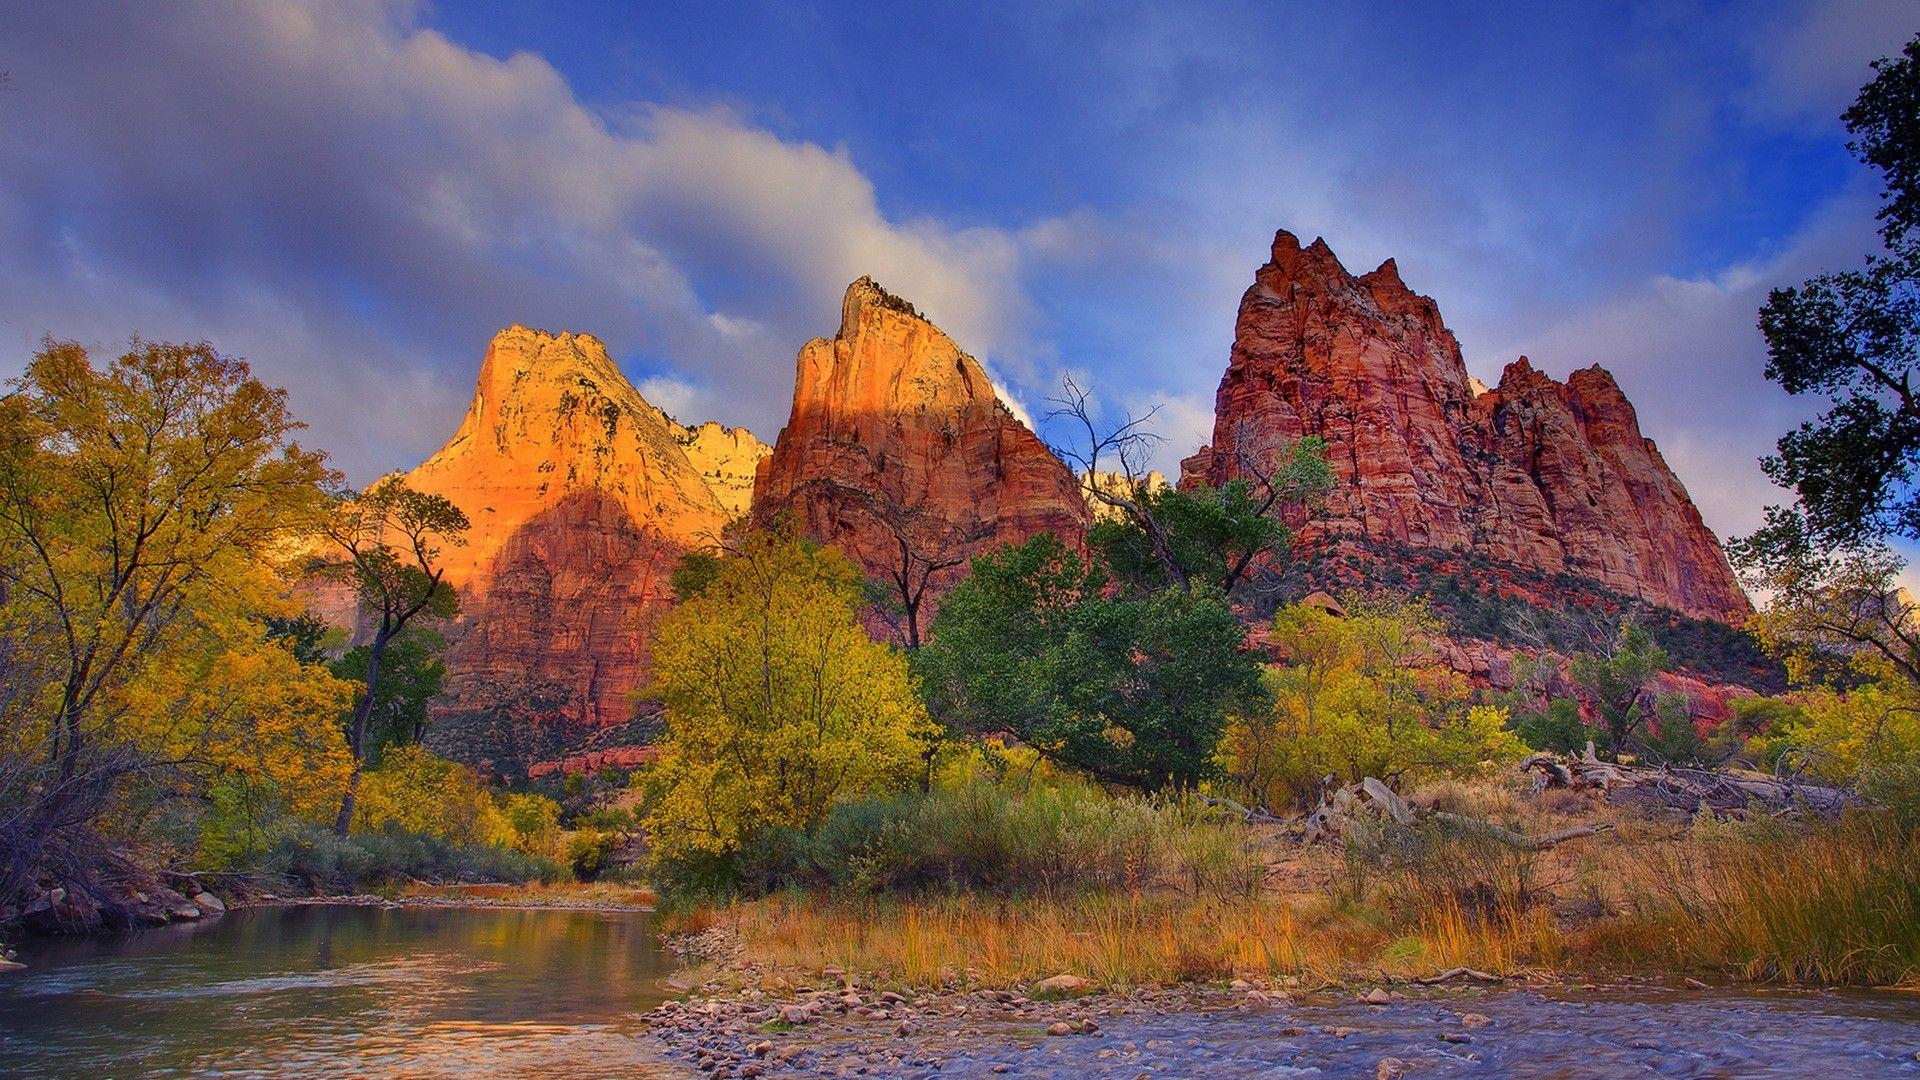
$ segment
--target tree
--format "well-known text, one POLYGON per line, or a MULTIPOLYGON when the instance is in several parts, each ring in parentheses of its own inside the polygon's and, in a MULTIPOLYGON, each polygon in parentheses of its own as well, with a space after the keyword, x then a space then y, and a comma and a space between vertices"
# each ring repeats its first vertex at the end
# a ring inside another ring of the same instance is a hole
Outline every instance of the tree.
POLYGON ((0 404, 0 709, 4 711, 4 772, 0 781, 0 903, 9 902, 43 864, 79 842, 122 781, 161 766, 163 759, 128 738, 129 688, 160 656, 195 647, 203 615, 233 607, 232 584, 271 564, 315 520, 326 472, 322 455, 299 448, 285 393, 255 380, 246 364, 203 345, 140 343, 101 370, 79 344, 47 341, 0 404))
POLYGON ((445 639, 430 627, 414 626, 394 636, 381 664, 378 689, 368 694, 361 680, 367 670, 372 645, 365 644, 353 647, 329 667, 336 676, 356 682, 369 701, 366 756, 369 763, 377 765, 383 748, 419 744, 424 739, 430 718, 430 704, 443 690, 447 669, 439 654, 445 647, 445 639))
POLYGON ((346 575, 355 587, 361 608, 374 619, 372 637, 366 647, 362 690, 349 723, 347 741, 355 763, 334 826, 337 835, 348 835, 354 814, 356 795, 369 750, 368 735, 377 701, 381 700, 383 663, 396 638, 419 618, 451 618, 458 610, 457 594, 443 579, 445 568, 440 560, 441 544, 462 544, 469 524, 463 512, 442 496, 418 492, 394 476, 376 483, 361 494, 338 497, 323 531, 338 558, 330 568, 346 575))
POLYGON ((1600 722, 1598 748, 1615 755, 1633 745, 1654 726, 1655 712, 1648 708, 1653 680, 1667 668, 1667 656, 1643 627, 1630 623, 1622 625, 1616 638, 1605 651, 1580 655, 1569 666, 1570 677, 1591 702, 1600 722))
POLYGON ((1203 483, 1181 488, 1152 484, 1144 461, 1159 438, 1148 427, 1158 408, 1105 429, 1096 421, 1091 395, 1068 376, 1049 419, 1064 419, 1083 439, 1054 447, 1055 453, 1075 467, 1088 501, 1110 508, 1114 513, 1091 529, 1088 541, 1121 582, 1150 592, 1173 587, 1189 592, 1197 583, 1207 583, 1228 595, 1254 569, 1290 548, 1293 536, 1284 515, 1309 509, 1331 489, 1333 478, 1322 439, 1311 437, 1276 448, 1269 461, 1247 454, 1236 463, 1241 476, 1216 489, 1203 483), (1108 464, 1117 467, 1117 474, 1103 471, 1108 464))
POLYGON ((1920 494, 1912 483, 1920 455, 1920 404, 1911 381, 1920 358, 1920 238, 1913 233, 1920 220, 1920 62, 1919 36, 1897 58, 1875 62, 1876 75, 1843 118, 1853 138, 1848 148, 1884 176, 1881 236, 1887 253, 1867 256, 1864 269, 1821 275, 1797 287, 1775 289, 1759 314, 1768 349, 1767 376, 1793 395, 1812 394, 1831 402, 1833 407, 1779 440, 1777 454, 1762 462, 1767 475, 1799 496, 1795 507, 1772 509, 1766 526, 1741 545, 1748 558, 1773 552, 1869 546, 1890 539, 1920 540, 1920 494))
POLYGON ((1190 788, 1212 772, 1214 751, 1227 714, 1259 696, 1259 661, 1245 646, 1245 633, 1222 594, 1209 583, 1142 596, 1109 595, 1105 571, 1087 563, 1049 532, 1017 547, 1007 546, 974 560, 972 574, 943 599, 931 639, 914 658, 933 713, 952 730, 975 734, 1009 731, 1044 754, 1112 781, 1152 790, 1164 787, 1190 788))
POLYGON ((1748 584, 1771 598, 1750 626, 1766 648, 1785 661, 1791 682, 1803 684, 1827 681, 1834 676, 1861 676, 1871 679, 1894 678, 1920 689, 1920 611, 1911 595, 1898 585, 1897 576, 1904 563, 1891 549, 1879 543, 1828 551, 1815 551, 1804 534, 1792 544, 1764 545, 1739 542, 1736 548, 1748 584))
POLYGON ((1238 713, 1228 727, 1220 752, 1228 778, 1252 803, 1273 808, 1310 806, 1321 797, 1327 777, 1346 784, 1371 776, 1396 784, 1427 776, 1470 772, 1517 759, 1524 750, 1506 727, 1506 709, 1474 704, 1464 680, 1438 661, 1436 650, 1443 628, 1425 599, 1381 592, 1348 594, 1342 597, 1342 614, 1307 604, 1285 605, 1276 612, 1271 640, 1280 662, 1266 671, 1270 707, 1238 713))
POLYGON ((719 558, 701 587, 661 620, 653 646, 653 680, 647 692, 663 704, 667 729, 660 756, 646 773, 649 836, 655 860, 728 859, 756 830, 771 826, 804 828, 819 820, 837 800, 896 789, 910 783, 932 730, 902 654, 867 637, 856 616, 863 601, 863 577, 843 553, 802 540, 791 528, 749 532, 719 558))

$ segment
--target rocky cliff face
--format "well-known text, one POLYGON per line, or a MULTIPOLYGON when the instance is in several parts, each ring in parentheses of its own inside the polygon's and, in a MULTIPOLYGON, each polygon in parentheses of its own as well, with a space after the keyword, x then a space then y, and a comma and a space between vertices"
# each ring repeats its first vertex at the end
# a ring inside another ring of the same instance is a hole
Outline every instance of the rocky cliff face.
POLYGON ((862 277, 844 295, 841 326, 835 338, 811 340, 799 351, 792 415, 754 481, 753 515, 760 522, 790 513, 809 536, 840 546, 880 582, 892 581, 897 572, 931 573, 930 599, 955 579, 968 556, 1051 529, 1074 543, 1084 531, 1089 513, 1072 474, 999 399, 980 365, 909 304, 862 277))
POLYGON ((1498 386, 1490 389, 1468 376, 1456 341, 1431 300, 1408 289, 1391 260, 1360 277, 1349 274, 1322 240, 1305 247, 1283 230, 1241 302, 1230 364, 1218 390, 1213 443, 1183 464, 1182 480, 1223 483, 1270 456, 1280 443, 1316 434, 1326 440, 1339 483, 1308 535, 1435 549, 1462 549, 1531 571, 1577 575, 1612 590, 1699 617, 1738 621, 1752 611, 1715 538, 1651 440, 1641 436, 1633 409, 1609 374, 1599 367, 1578 371, 1563 384, 1540 373, 1523 357, 1508 366, 1498 386))
POLYGON ((671 602, 668 578, 680 555, 744 512, 753 469, 767 451, 750 433, 709 423, 690 430, 644 400, 609 357, 603 344, 589 335, 551 334, 516 326, 496 334, 486 353, 474 398, 460 427, 444 447, 406 477, 415 488, 444 496, 461 508, 473 523, 466 544, 445 551, 448 579, 460 589, 462 605, 449 659, 455 710, 497 709, 538 695, 544 706, 528 723, 597 727, 624 722, 632 709, 627 694, 645 680, 649 619, 671 602))

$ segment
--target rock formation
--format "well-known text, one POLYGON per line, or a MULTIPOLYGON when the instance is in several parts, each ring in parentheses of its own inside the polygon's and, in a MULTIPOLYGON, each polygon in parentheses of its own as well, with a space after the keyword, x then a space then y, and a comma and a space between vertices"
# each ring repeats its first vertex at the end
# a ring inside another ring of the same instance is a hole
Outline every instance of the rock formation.
POLYGON ((413 487, 445 496, 465 512, 473 525, 464 545, 446 549, 444 563, 463 600, 449 658, 455 711, 540 697, 554 715, 531 719, 588 728, 624 723, 632 708, 627 695, 645 680, 649 618, 670 603, 669 575, 682 552, 718 534, 728 521, 744 513, 753 469, 767 451, 750 433, 710 423, 689 430, 642 398, 593 336, 549 333, 515 326, 496 334, 486 353, 474 398, 460 427, 443 448, 406 476, 413 487))
MULTIPOLYGON (((752 514, 761 523, 789 513, 809 536, 838 545, 882 583, 903 575, 926 586, 929 602, 960 574, 961 559, 1051 529, 1074 543, 1083 532, 1089 515, 1073 475, 999 399, 979 363, 906 303, 864 277, 847 288, 838 335, 808 342, 800 351, 791 417, 756 476, 752 514)), ((930 605, 918 620, 922 630, 931 618, 930 605)))
POLYGON ((1213 442, 1182 465, 1182 482, 1222 483, 1269 458, 1280 443, 1314 435, 1325 438, 1339 483, 1307 534, 1362 548, 1367 542, 1474 553, 1526 570, 1576 575, 1611 590, 1699 617, 1738 621, 1752 611, 1717 541, 1651 440, 1641 436, 1633 409, 1609 374, 1596 365, 1560 383, 1536 371, 1524 357, 1509 365, 1496 388, 1472 380, 1433 300, 1405 286, 1392 260, 1360 277, 1349 274, 1322 240, 1305 247, 1283 230, 1240 305, 1230 363, 1218 391, 1213 442))

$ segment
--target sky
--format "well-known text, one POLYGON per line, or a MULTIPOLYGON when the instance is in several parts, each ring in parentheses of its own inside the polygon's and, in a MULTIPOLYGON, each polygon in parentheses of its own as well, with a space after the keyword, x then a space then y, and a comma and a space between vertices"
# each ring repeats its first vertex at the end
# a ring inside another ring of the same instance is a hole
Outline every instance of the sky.
POLYGON ((1434 297, 1482 380, 1522 353, 1555 377, 1597 362, 1613 371, 1710 524, 1723 536, 1752 530, 1765 503, 1783 501, 1756 465, 1778 436, 1818 408, 1767 383, 1755 315, 1769 288, 1856 264, 1875 242, 1876 177, 1848 155, 1838 113, 1920 24, 1914 0, 1546 2, 769 4, 368 0, 0 3, 0 374, 16 374, 48 334, 113 354, 131 339, 211 342, 287 390, 317 444, 357 483, 422 461, 457 427, 490 335, 510 323, 596 334, 648 398, 688 423, 714 418, 773 439, 787 414, 800 344, 834 331, 845 284, 865 273, 910 299, 986 364, 1011 402, 1038 416, 1063 375, 1074 374, 1114 413, 1159 407, 1160 467, 1170 470, 1208 436, 1239 300, 1279 228, 1325 239, 1356 274, 1393 256, 1410 287, 1434 297))

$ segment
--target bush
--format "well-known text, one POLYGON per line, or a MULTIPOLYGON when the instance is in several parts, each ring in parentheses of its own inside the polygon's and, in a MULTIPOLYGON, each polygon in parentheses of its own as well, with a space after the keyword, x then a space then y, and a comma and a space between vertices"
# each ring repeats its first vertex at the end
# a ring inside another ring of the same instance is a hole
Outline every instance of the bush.
POLYGON ((260 869, 292 880, 317 893, 340 893, 419 880, 439 882, 465 882, 552 883, 562 876, 557 863, 495 844, 464 844, 391 826, 338 838, 330 829, 305 823, 291 823, 277 832, 260 861, 260 869))
POLYGON ((1226 771, 1236 788, 1255 804, 1274 809, 1311 807, 1326 776, 1348 783, 1369 776, 1405 783, 1482 771, 1489 766, 1518 760, 1526 750, 1507 726, 1505 708, 1474 704, 1464 680, 1437 659, 1439 624, 1424 601, 1385 594, 1347 594, 1344 617, 1307 605, 1284 606, 1275 617, 1272 641, 1283 661, 1265 672, 1272 707, 1235 718, 1220 748, 1226 771))
POLYGON ((980 892, 1001 895, 1054 895, 1103 890, 1139 891, 1171 885, 1195 893, 1244 894, 1258 887, 1264 870, 1246 826, 1216 813, 1195 796, 1110 796, 1087 782, 1072 779, 1032 785, 975 775, 930 791, 841 803, 813 829, 774 828, 760 831, 731 864, 712 861, 657 865, 655 885, 668 892, 743 890, 755 894, 802 887, 862 894, 980 892))

